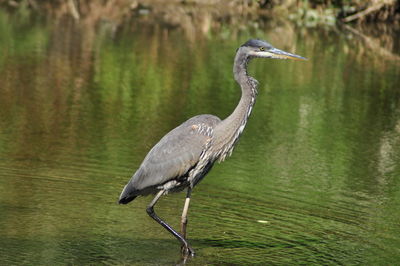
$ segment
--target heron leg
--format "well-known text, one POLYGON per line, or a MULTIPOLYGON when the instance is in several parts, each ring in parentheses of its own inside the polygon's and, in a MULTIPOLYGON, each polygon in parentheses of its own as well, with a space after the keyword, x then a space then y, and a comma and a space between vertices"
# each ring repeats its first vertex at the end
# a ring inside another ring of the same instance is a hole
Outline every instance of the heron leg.
POLYGON ((160 190, 156 195, 152 201, 148 206, 146 210, 149 216, 162 226, 179 240, 184 248, 183 247, 182 252, 186 255, 194 255, 194 251, 187 242, 184 237, 177 232, 169 225, 157 216, 154 210, 154 206, 162 195, 164 194, 165 190, 160 190))
POLYGON ((187 193, 183 210, 181 218, 181 234, 186 240, 186 229, 188 221, 187 216, 190 201, 191 193, 191 188, 189 187, 188 186, 187 193))

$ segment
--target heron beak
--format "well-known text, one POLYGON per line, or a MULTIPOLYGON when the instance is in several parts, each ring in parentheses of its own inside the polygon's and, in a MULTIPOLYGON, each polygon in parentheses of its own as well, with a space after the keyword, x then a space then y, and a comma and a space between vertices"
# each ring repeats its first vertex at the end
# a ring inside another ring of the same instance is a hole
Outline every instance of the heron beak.
POLYGON ((259 57, 273 58, 276 59, 289 59, 302 61, 304 60, 308 60, 307 58, 297 55, 290 53, 274 48, 271 49, 267 51, 257 53, 259 57))

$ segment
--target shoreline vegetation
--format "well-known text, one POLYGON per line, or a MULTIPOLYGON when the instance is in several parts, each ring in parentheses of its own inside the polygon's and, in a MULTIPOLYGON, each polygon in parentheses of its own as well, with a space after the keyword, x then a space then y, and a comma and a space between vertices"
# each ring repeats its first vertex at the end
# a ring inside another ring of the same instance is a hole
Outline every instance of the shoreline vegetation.
POLYGON ((331 25, 338 23, 361 23, 390 22, 398 25, 400 21, 400 0, 171 0, 167 1, 159 0, 107 0, 103 1, 73 0, 0 0, 0 7, 12 10, 24 9, 57 16, 68 14, 77 20, 107 11, 106 17, 120 18, 138 15, 144 16, 155 14, 167 17, 172 21, 183 13, 194 16, 198 13, 208 12, 214 19, 223 19, 232 16, 240 15, 276 17, 284 17, 307 26, 312 26, 316 24, 331 25))

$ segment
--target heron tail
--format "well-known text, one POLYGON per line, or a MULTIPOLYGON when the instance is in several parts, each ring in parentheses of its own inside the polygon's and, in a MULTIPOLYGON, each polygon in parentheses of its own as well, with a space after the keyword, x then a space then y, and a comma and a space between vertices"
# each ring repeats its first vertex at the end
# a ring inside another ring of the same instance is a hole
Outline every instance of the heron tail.
POLYGON ((126 204, 134 200, 134 199, 138 196, 134 194, 134 190, 135 191, 130 184, 129 182, 124 188, 119 198, 118 204, 126 204))

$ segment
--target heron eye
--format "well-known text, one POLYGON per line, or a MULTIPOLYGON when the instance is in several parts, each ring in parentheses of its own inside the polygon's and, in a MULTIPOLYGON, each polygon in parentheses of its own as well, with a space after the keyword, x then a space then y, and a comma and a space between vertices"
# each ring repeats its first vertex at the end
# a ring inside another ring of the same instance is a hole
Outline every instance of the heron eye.
POLYGON ((258 48, 261 50, 259 51, 264 51, 266 49, 263 47, 258 48))

